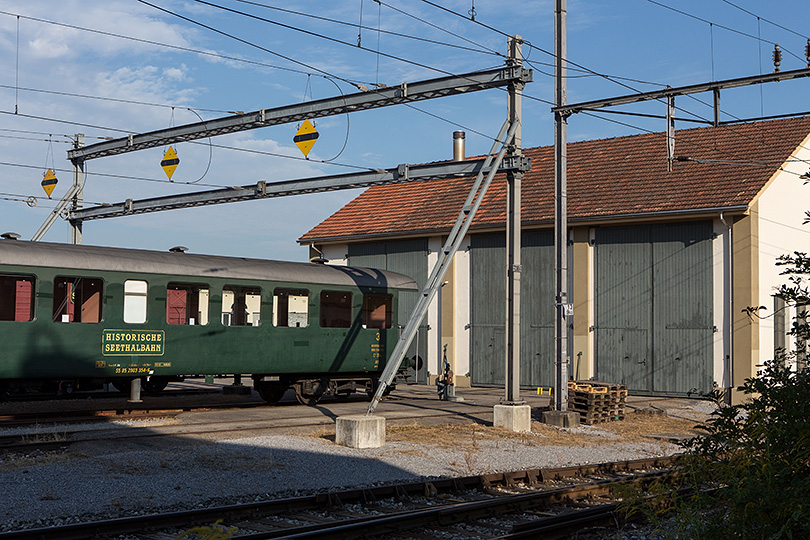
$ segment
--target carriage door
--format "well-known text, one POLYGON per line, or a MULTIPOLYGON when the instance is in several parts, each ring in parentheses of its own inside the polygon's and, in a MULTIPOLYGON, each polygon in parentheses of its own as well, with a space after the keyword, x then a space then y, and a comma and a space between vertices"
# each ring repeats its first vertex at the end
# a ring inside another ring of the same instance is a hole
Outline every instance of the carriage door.
MULTIPOLYGON (((426 283, 428 275, 428 239, 424 238, 398 241, 349 244, 348 262, 350 266, 368 267, 387 270, 407 275, 416 281, 419 291, 400 291, 399 296, 399 303, 397 315, 397 324, 405 326, 418 301, 420 292, 426 283)), ((427 384, 428 332, 427 320, 425 318, 419 326, 417 333, 406 354, 411 361, 412 367, 407 370, 406 381, 410 383, 427 384)))

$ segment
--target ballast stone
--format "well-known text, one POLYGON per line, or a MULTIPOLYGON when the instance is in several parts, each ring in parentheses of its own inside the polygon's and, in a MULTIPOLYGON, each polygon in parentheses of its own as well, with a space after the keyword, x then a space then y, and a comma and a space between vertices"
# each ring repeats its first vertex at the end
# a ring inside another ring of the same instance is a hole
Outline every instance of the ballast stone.
POLYGON ((338 417, 336 423, 336 444, 352 448, 381 448, 385 443, 385 418, 381 416, 367 415, 353 415, 338 417))

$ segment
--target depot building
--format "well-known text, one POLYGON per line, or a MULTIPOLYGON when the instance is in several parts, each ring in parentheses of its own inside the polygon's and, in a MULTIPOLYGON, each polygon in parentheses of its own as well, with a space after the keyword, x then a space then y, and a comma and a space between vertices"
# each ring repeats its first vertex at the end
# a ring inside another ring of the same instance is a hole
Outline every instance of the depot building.
MULTIPOLYGON (((774 262, 782 254, 809 250, 810 230, 803 225, 810 195, 803 176, 810 172, 810 116, 676 131, 676 160, 668 167, 665 134, 659 133, 568 143, 569 300, 574 306, 568 321, 571 378, 623 383, 637 395, 683 396, 739 385, 779 348, 796 349, 786 331, 794 314, 773 297, 775 287, 787 281, 774 262)), ((457 387, 504 385, 506 295, 505 175, 496 176, 409 352, 414 382, 431 383, 445 355, 454 372, 457 387)), ((299 239, 315 257, 324 257, 331 264, 377 267, 407 274, 423 285, 468 194, 473 178, 422 181, 371 187, 299 239)), ((522 183, 521 318, 520 386, 530 389, 554 383, 554 264, 553 241, 554 147, 523 149, 533 164, 522 183)), ((399 321, 405 321, 417 300, 416 294, 402 303, 399 321)))

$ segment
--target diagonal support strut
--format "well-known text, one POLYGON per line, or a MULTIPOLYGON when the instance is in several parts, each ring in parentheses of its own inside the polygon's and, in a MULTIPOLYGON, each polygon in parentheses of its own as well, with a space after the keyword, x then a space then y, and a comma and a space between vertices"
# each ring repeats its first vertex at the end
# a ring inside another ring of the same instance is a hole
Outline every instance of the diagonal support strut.
POLYGON ((439 259, 431 272, 419 299, 380 377, 379 385, 367 411, 367 415, 372 415, 386 390, 391 384, 408 348, 416 335, 420 322, 426 314, 430 303, 436 294, 448 269, 468 230, 492 180, 500 165, 509 146, 512 142, 519 125, 518 121, 513 122, 510 127, 508 119, 503 125, 487 157, 483 168, 479 171, 468 196, 448 237, 439 255, 439 259), (492 156, 500 143, 501 147, 496 157, 492 156), (484 172, 487 168, 488 172, 484 179, 484 172), (509 131, 503 139, 508 126, 509 131))

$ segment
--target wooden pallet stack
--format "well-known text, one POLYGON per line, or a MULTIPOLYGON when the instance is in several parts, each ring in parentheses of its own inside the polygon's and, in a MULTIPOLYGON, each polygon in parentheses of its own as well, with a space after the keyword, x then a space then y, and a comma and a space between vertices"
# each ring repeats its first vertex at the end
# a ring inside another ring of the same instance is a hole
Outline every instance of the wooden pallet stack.
POLYGON ((579 413, 581 423, 589 425, 616 420, 623 420, 625 416, 625 404, 627 393, 626 385, 594 381, 568 381, 568 409, 579 413))

